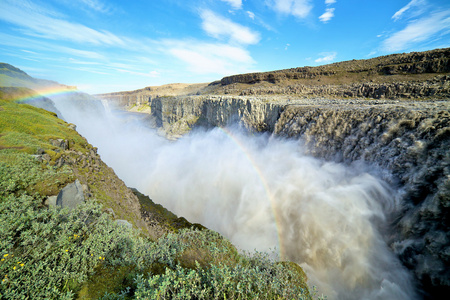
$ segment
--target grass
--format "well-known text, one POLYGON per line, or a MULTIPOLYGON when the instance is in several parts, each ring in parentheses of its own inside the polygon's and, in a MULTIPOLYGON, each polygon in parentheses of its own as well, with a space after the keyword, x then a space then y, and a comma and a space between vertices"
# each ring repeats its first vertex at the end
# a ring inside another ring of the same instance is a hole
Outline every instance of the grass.
POLYGON ((14 148, 21 147, 21 151, 34 155, 39 148, 47 148, 51 150, 57 148, 50 144, 49 140, 62 138, 71 141, 75 150, 84 150, 87 145, 86 140, 77 134, 74 130, 70 129, 67 123, 60 119, 56 118, 55 114, 51 112, 25 104, 20 105, 15 102, 13 94, 13 99, 4 99, 0 100, 0 149, 14 148))

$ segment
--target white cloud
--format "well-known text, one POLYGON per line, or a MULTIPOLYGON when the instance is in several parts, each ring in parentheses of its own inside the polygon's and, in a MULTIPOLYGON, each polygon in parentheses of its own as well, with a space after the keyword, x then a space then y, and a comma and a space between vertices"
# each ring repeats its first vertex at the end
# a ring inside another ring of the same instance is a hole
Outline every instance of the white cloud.
POLYGON ((337 53, 335 52, 328 52, 326 53, 320 53, 321 57, 315 60, 315 62, 320 63, 325 63, 332 62, 336 57, 337 53))
POLYGON ((326 23, 334 17, 334 12, 335 8, 327 8, 324 14, 322 14, 319 18, 321 22, 326 23))
POLYGON ((312 9, 312 5, 310 0, 272 0, 271 5, 275 11, 284 14, 292 15, 299 18, 306 18, 309 14, 312 9))
POLYGON ((253 20, 255 19, 255 14, 253 12, 249 11, 247 11, 248 16, 253 20))
POLYGON ((101 2, 97 0, 81 0, 81 2, 82 2, 90 8, 103 13, 107 13, 109 10, 104 3, 101 2))
POLYGON ((383 41, 382 47, 385 51, 392 52, 404 50, 417 43, 427 41, 437 37, 440 34, 448 34, 450 30, 450 9, 445 11, 434 13, 427 17, 411 21, 404 29, 393 34, 383 41))
MULTIPOLYGON (((404 13, 414 7, 419 7, 420 9, 422 5, 422 7, 427 4, 426 0, 411 0, 407 5, 403 7, 395 13, 392 17, 393 20, 396 21, 400 19, 404 13)), ((419 13, 420 12, 423 10, 419 9, 419 13)))
POLYGON ((75 56, 86 58, 100 60, 104 60, 105 58, 104 56, 98 53, 93 51, 89 51, 76 49, 64 47, 58 47, 64 52, 68 54, 77 55, 75 56))
POLYGON ((336 0, 325 0, 325 4, 328 5, 329 5, 333 4, 337 2, 336 0))
POLYGON ((33 54, 37 54, 39 53, 35 53, 37 52, 26 50, 22 49, 20 50, 26 53, 33 54))
POLYGON ((202 28, 210 35, 216 38, 228 38, 232 42, 236 42, 240 44, 255 44, 260 41, 260 37, 259 33, 253 31, 246 27, 239 24, 235 23, 228 19, 218 15, 209 10, 204 10, 201 12, 202 24, 202 28))
POLYGON ((99 65, 99 62, 86 61, 82 61, 77 59, 71 58, 69 58, 69 62, 74 64, 83 65, 99 65))
POLYGON ((202 74, 217 74, 223 76, 248 71, 254 63, 255 63, 247 50, 242 48, 225 44, 221 44, 203 43, 199 41, 176 41, 172 40, 165 42, 165 46, 171 55, 186 63, 189 71, 202 74))
POLYGON ((0 3, 0 19, 7 22, 14 24, 22 28, 22 32, 31 36, 56 40, 66 40, 81 43, 87 43, 97 45, 119 45, 124 46, 125 44, 121 38, 107 31, 99 31, 77 23, 72 23, 62 19, 51 16, 33 8, 20 1, 1 0, 0 3))
POLYGON ((242 8, 242 0, 221 0, 221 1, 229 3, 234 9, 238 9, 242 8))
POLYGON ((5 34, 0 33, 0 44, 6 45, 14 47, 25 48, 31 48, 36 51, 38 50, 43 53, 48 52, 53 53, 45 58, 52 59, 54 56, 54 54, 63 54, 73 55, 84 58, 102 60, 106 59, 105 57, 97 52, 77 49, 57 45, 44 41, 40 40, 36 40, 5 34))
POLYGON ((159 73, 156 71, 151 71, 147 73, 143 72, 138 72, 126 69, 123 69, 117 68, 113 70, 115 70, 122 73, 125 73, 133 75, 141 76, 145 77, 149 77, 154 78, 159 76, 159 73))

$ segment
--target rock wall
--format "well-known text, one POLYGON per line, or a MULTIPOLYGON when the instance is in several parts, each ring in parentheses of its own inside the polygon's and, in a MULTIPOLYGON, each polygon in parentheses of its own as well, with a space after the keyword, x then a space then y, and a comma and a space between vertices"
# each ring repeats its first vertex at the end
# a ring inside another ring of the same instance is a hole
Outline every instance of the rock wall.
POLYGON ((446 75, 439 75, 430 80, 419 82, 372 83, 374 82, 346 84, 335 85, 335 84, 316 85, 290 84, 286 86, 282 86, 274 85, 269 87, 265 86, 253 86, 242 90, 233 86, 224 87, 224 91, 231 94, 250 95, 294 95, 308 97, 330 97, 337 98, 354 97, 380 99, 387 98, 391 99, 420 98, 430 97, 444 99, 450 97, 450 76, 446 75))
POLYGON ((97 98, 102 100, 103 99, 107 100, 108 102, 114 106, 121 107, 128 107, 136 105, 140 105, 148 103, 152 96, 127 93, 113 93, 109 94, 101 95, 96 95, 97 98))
POLYGON ((268 102, 261 99, 226 96, 185 96, 181 97, 160 97, 150 100, 151 114, 156 120, 157 126, 169 131, 176 135, 178 132, 173 132, 174 127, 186 128, 179 131, 178 134, 182 134, 194 126, 204 126, 208 127, 219 126, 225 126, 234 123, 238 123, 248 129, 258 131, 273 131, 276 122, 284 106, 268 102))

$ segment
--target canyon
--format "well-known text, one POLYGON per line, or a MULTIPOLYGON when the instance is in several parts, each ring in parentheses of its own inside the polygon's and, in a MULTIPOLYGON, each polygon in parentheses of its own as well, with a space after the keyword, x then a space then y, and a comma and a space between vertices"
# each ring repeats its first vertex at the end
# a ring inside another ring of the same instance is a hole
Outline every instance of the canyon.
MULTIPOLYGON (((22 71, 7 64, 2 64, 0 95, 3 100, 2 113, 33 109, 23 103, 53 111, 36 110, 66 129, 44 141, 33 157, 57 170, 71 168, 88 198, 93 195, 113 219, 129 227, 137 227, 156 241, 170 232, 194 225, 197 229, 211 228, 227 238, 240 250, 269 252, 276 259, 296 262, 307 273, 309 285, 314 284, 331 299, 436 299, 450 291, 450 239, 449 235, 450 179, 450 48, 391 55, 364 60, 355 60, 316 67, 303 67, 276 71, 233 75, 210 83, 194 84, 177 83, 92 96, 53 82, 34 79, 22 71), (59 91, 47 97, 39 92, 42 87, 59 91)), ((25 151, 21 141, 11 144, 7 137, 15 132, 2 130, 0 150, 25 151)), ((43 192, 57 196, 58 189, 43 192)))
POLYGON ((158 129, 161 135, 173 140, 182 139, 202 128, 237 126, 251 134, 265 133, 275 138, 299 141, 301 146, 298 150, 317 158, 350 166, 362 163, 392 188, 395 201, 389 204, 383 203, 387 219, 380 230, 386 243, 405 267, 411 271, 424 293, 424 297, 432 299, 450 291, 450 242, 449 238, 450 176, 450 107, 449 95, 450 49, 439 49, 427 52, 393 55, 367 60, 343 62, 314 68, 308 67, 262 73, 246 74, 227 77, 209 84, 154 87, 134 91, 97 95, 99 99, 111 106, 142 114, 148 124, 158 129))

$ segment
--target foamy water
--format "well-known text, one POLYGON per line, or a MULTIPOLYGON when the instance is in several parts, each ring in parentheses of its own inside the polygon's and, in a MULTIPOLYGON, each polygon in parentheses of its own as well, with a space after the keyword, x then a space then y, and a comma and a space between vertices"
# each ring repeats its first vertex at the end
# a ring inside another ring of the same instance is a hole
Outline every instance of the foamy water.
POLYGON ((97 147, 102 158, 130 186, 135 187, 178 215, 186 217, 189 221, 200 223, 223 234, 242 250, 276 251, 281 259, 295 261, 303 267, 309 278, 310 285, 315 285, 331 299, 414 299, 415 295, 409 275, 385 243, 379 228, 389 229, 387 221, 397 208, 394 197, 395 193, 366 166, 361 163, 350 166, 323 161, 303 154, 300 142, 279 139, 264 135, 248 135, 237 129, 217 129, 196 132, 175 142, 165 140, 146 127, 108 114, 91 116, 87 113, 75 113, 73 104, 69 109, 60 104, 58 108, 67 120, 78 125, 78 131, 97 147))

